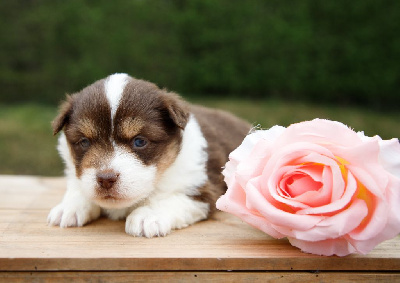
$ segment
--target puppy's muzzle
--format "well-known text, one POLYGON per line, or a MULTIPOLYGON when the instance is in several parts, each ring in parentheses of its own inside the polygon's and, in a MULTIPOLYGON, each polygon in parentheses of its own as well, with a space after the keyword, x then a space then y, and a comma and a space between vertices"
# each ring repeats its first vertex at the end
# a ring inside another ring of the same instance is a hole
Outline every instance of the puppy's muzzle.
POLYGON ((101 188, 108 190, 112 188, 118 180, 120 174, 112 170, 103 170, 105 171, 101 171, 96 174, 97 183, 99 184, 101 188))

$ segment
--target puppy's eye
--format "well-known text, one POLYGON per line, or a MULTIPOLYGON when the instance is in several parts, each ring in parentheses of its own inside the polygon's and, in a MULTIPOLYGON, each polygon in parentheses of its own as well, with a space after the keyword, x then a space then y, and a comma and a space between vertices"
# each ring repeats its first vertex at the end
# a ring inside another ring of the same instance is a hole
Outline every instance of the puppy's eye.
POLYGON ((133 139, 132 146, 135 148, 142 148, 146 146, 148 142, 147 141, 145 138, 141 137, 136 137, 133 139))
POLYGON ((89 148, 91 144, 89 140, 90 139, 84 138, 82 138, 78 143, 79 146, 83 149, 87 149, 89 148))

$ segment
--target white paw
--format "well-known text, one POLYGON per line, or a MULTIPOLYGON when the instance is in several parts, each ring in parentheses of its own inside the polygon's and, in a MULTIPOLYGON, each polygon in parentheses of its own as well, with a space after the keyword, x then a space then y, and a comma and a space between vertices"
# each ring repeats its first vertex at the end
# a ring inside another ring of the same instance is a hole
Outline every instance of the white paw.
POLYGON ((164 199, 153 200, 148 206, 143 206, 136 209, 127 217, 125 227, 126 233, 136 236, 144 236, 150 238, 156 236, 164 236, 170 233, 174 229, 180 229, 188 226, 196 222, 207 218, 209 207, 208 203, 199 202, 192 199, 186 195, 182 194, 170 196, 164 199))
POLYGON ((48 216, 47 221, 49 225, 58 226, 65 228, 66 227, 82 226, 87 223, 99 217, 100 215, 100 208, 97 206, 90 203, 81 201, 75 202, 63 202, 54 207, 50 212, 48 216))
MULTIPOLYGON (((173 219, 170 218, 170 216, 159 212, 148 207, 140 207, 134 211, 127 217, 125 227, 126 233, 130 234, 134 236, 144 236, 149 238, 157 236, 165 236, 170 233, 173 228, 177 228, 179 227, 175 227, 173 219)), ((178 228, 181 228, 187 226, 186 224, 178 228)))

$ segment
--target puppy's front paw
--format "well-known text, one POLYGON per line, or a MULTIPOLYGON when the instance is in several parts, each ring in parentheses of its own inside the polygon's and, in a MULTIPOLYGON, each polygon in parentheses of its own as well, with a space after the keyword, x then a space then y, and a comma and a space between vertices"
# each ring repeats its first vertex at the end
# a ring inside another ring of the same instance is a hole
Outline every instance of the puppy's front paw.
POLYGON ((82 226, 87 223, 99 217, 100 215, 100 208, 97 206, 90 203, 82 202, 63 202, 59 204, 51 210, 48 216, 47 220, 49 225, 58 226, 65 228, 66 227, 82 226))
POLYGON ((158 211, 152 209, 148 207, 140 207, 131 213, 127 218, 125 227, 126 233, 130 234, 134 236, 144 236, 150 238, 156 236, 165 236, 171 232, 172 226, 172 222, 168 215, 162 214, 158 211))

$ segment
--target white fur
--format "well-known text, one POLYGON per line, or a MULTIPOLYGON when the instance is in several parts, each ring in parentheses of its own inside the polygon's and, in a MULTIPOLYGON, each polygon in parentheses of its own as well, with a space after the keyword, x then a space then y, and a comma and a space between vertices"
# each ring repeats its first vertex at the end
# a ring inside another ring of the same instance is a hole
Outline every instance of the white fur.
POLYGON ((207 146, 207 142, 204 137, 198 124, 194 116, 190 115, 188 122, 183 132, 181 149, 175 161, 165 172, 159 182, 158 187, 158 191, 167 193, 180 192, 190 195, 197 195, 197 190, 195 189, 205 184, 208 178, 206 171, 206 163, 208 158, 206 150, 207 146))
POLYGON ((126 221, 126 232, 133 235, 150 237, 157 236, 163 236, 169 233, 173 229, 180 229, 196 222, 207 218, 209 208, 209 204, 193 200, 190 196, 198 194, 197 188, 205 184, 207 180, 206 165, 207 159, 207 155, 206 151, 207 143, 194 116, 192 114, 183 133, 183 136, 181 149, 174 163, 168 168, 160 179, 153 194, 148 199, 145 206, 140 207, 134 210, 128 217, 126 221))
POLYGON ((50 225, 57 225, 61 227, 81 226, 99 217, 101 211, 99 206, 95 204, 82 193, 80 180, 76 177, 73 159, 68 146, 66 138, 63 132, 58 139, 58 150, 65 163, 65 172, 67 179, 67 190, 61 203, 52 209, 49 214, 47 220, 50 225))
POLYGON ((57 149, 65 164, 65 173, 68 179, 67 180, 73 179, 75 176, 75 169, 73 159, 69 149, 66 137, 64 133, 59 134, 57 149))
POLYGON ((153 198, 149 200, 148 204, 140 207, 136 209, 126 218, 125 231, 129 234, 136 236, 154 237, 155 236, 164 236, 170 233, 172 229, 180 229, 206 218, 209 210, 208 204, 196 201, 192 199, 188 196, 182 193, 177 193, 157 199, 153 198))
POLYGON ((121 174, 118 183, 118 192, 127 200, 119 203, 96 199, 95 189, 96 183, 96 168, 85 169, 80 180, 76 177, 74 164, 64 133, 60 136, 58 149, 66 164, 67 191, 61 203, 52 209, 48 217, 49 224, 63 227, 80 226, 100 216, 100 207, 107 216, 112 219, 121 219, 127 216, 125 229, 127 233, 136 236, 144 236, 149 237, 166 235, 173 229, 183 228, 207 217, 210 205, 195 200, 190 197, 198 194, 198 188, 207 182, 206 164, 207 160, 207 143, 195 118, 192 114, 182 135, 181 149, 174 162, 163 174, 160 178, 156 180, 157 170, 156 166, 146 166, 131 154, 117 146, 114 150, 114 155, 102 169, 112 169, 121 174))
POLYGON ((128 81, 128 74, 118 73, 108 77, 105 82, 105 91, 109 104, 111 108, 111 118, 113 122, 114 117, 119 105, 123 92, 124 89, 128 81))
MULTIPOLYGON (((95 189, 97 185, 96 176, 97 170, 93 168, 86 169, 82 175, 82 190, 87 197, 102 207, 109 209, 117 209, 117 213, 120 214, 120 209, 133 206, 144 199, 148 197, 150 193, 154 190, 154 183, 156 175, 156 166, 146 166, 132 154, 117 146, 114 150, 114 154, 110 161, 106 162, 100 170, 110 169, 120 174, 117 185, 118 194, 124 199, 117 202, 113 201, 96 198, 95 189)), ((109 214, 112 218, 121 218, 119 217, 114 217, 111 210, 109 214)))
POLYGON ((70 182, 67 186, 67 191, 61 203, 59 204, 51 210, 48 216, 48 223, 52 225, 58 225, 63 228, 67 227, 78 226, 82 226, 87 223, 99 217, 101 211, 100 207, 95 204, 88 199, 74 186, 69 186, 70 182))

